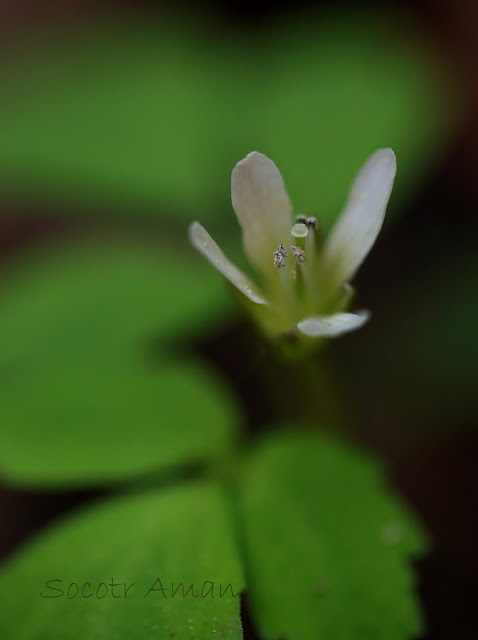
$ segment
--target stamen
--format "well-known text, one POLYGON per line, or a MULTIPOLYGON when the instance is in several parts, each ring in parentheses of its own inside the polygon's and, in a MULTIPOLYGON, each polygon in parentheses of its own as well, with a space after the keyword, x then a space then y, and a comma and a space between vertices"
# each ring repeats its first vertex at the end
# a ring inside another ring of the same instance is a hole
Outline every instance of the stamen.
POLYGON ((308 217, 302 214, 300 214, 296 216, 296 223, 305 225, 306 226, 310 229, 311 228, 315 230, 317 230, 318 226, 317 219, 314 217, 308 217))
POLYGON ((316 262, 317 255, 320 245, 320 240, 318 230, 318 223, 317 218, 313 217, 308 217, 306 222, 309 233, 304 243, 304 247, 307 253, 310 270, 314 271, 316 262))
POLYGON ((305 258, 305 254, 304 250, 299 247, 295 246, 291 246, 290 249, 291 252, 294 256, 296 260, 296 264, 299 264, 304 262, 305 258))
MULTIPOLYGON (((286 263, 284 254, 281 249, 284 245, 279 245, 279 246, 278 250, 274 251, 273 254, 274 263, 274 267, 278 268, 282 268, 286 266, 286 263)), ((284 250, 286 256, 287 254, 284 246, 284 250)))
POLYGON ((278 245, 278 249, 277 250, 283 257, 287 257, 287 251, 285 245, 281 243, 281 244, 278 245))

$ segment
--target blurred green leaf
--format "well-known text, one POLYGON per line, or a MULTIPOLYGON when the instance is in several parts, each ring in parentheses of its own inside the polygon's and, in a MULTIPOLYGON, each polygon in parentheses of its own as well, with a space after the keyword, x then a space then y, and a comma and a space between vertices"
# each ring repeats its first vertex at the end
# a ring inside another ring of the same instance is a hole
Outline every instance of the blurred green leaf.
POLYGON ((438 52, 427 46, 424 34, 414 33, 414 26, 398 14, 378 19, 369 13, 355 13, 346 18, 341 14, 338 20, 330 16, 300 24, 296 29, 287 28, 281 35, 280 46, 274 52, 267 71, 260 80, 261 99, 258 104, 260 127, 255 133, 255 141, 245 132, 245 141, 260 146, 280 167, 296 210, 316 215, 325 227, 330 227, 345 203, 353 179, 363 163, 377 148, 392 147, 397 155, 398 171, 390 207, 392 211, 438 162, 447 144, 454 121, 459 117, 459 91, 452 84, 446 65, 439 60, 438 52), (416 38, 416 44, 411 44, 412 33, 416 38), (437 98, 441 106, 435 108, 437 98))
POLYGON ((145 474, 209 460, 222 454, 233 446, 238 422, 234 405, 222 385, 201 367, 180 365, 165 361, 160 371, 149 371, 134 364, 92 365, 91 370, 77 367, 76 362, 55 371, 16 371, 2 386, 0 394, 2 425, 0 440, 0 473, 11 483, 26 485, 55 486, 107 484, 112 482, 134 479, 137 474, 145 474))
POLYGON ((304 640, 367 639, 405 640, 418 634, 422 628, 420 616, 413 592, 413 576, 408 564, 409 557, 423 551, 425 541, 397 501, 385 491, 380 473, 375 464, 357 453, 323 436, 295 432, 273 436, 252 456, 241 492, 245 553, 250 599, 257 625, 264 639, 297 638, 304 640))
POLYGON ((243 576, 222 494, 213 487, 198 485, 135 496, 126 496, 96 505, 75 515, 44 534, 11 560, 0 575, 0 598, 10 606, 2 606, 0 614, 0 637, 21 640, 117 639, 140 640, 154 638, 238 640, 243 637, 239 615, 239 596, 232 597, 229 583, 235 594, 243 589, 243 576), (191 583, 197 596, 183 595, 182 582, 186 593, 191 583), (97 586, 101 583, 117 583, 117 587, 97 586), (71 582, 79 586, 78 596, 74 586, 67 592, 71 582), (91 583, 84 588, 87 599, 81 596, 84 583, 91 583), (63 580, 49 585, 44 584, 51 580, 63 580), (214 583, 213 599, 209 582, 214 583), (176 592, 172 598, 171 582, 176 592), (52 588, 63 590, 63 596, 52 588))
POLYGON ((297 211, 319 213, 327 227, 333 221, 346 197, 350 181, 368 155, 378 147, 392 146, 398 155, 399 173, 393 204, 437 161, 458 116, 458 95, 435 52, 423 45, 423 34, 412 40, 413 27, 397 14, 378 21, 369 14, 341 14, 335 17, 313 14, 296 21, 271 23, 259 39, 244 39, 218 36, 216 25, 201 24, 194 29, 168 22, 146 24, 138 19, 123 23, 58 29, 17 44, 19 52, 10 47, 9 66, 0 76, 5 89, 0 110, 0 158, 1 192, 36 207, 39 199, 70 205, 134 214, 168 212, 184 219, 232 219, 229 192, 230 171, 236 162, 254 148, 274 158, 284 176, 297 211))
POLYGON ((0 282, 2 358, 29 357, 44 366, 45 360, 66 359, 70 354, 85 359, 107 356, 115 358, 140 354, 155 346, 168 348, 173 338, 204 329, 208 321, 223 311, 228 299, 221 278, 190 249, 190 257, 175 253, 171 244, 160 239, 150 245, 133 241, 81 243, 52 246, 30 254, 23 254, 5 268, 0 282))
POLYGON ((174 362, 162 352, 181 330, 197 325, 218 305, 217 288, 212 287, 208 276, 202 277, 201 266, 152 254, 143 248, 98 246, 64 249, 43 257, 38 255, 12 272, 0 291, 2 310, 0 317, 0 399, 2 428, 0 435, 0 468, 10 482, 44 484, 80 484, 105 483, 144 473, 209 459, 229 449, 234 441, 238 424, 237 407, 222 385, 201 366, 174 362))

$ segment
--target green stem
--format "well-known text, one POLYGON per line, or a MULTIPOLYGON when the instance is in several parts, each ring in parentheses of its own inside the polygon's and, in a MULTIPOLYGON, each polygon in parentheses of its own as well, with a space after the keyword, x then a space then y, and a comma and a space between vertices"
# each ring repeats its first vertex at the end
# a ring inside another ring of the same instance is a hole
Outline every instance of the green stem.
POLYGON ((289 358, 284 358, 284 343, 280 346, 280 350, 273 350, 270 357, 266 361, 263 370, 263 383, 271 402, 278 410, 279 416, 288 421, 293 420, 307 423, 340 433, 348 433, 352 429, 347 414, 346 403, 342 397, 334 376, 333 367, 329 361, 328 355, 324 349, 326 345, 325 340, 321 346, 321 353, 304 351, 299 343, 295 352, 295 358, 291 358, 291 350, 287 351, 289 358))

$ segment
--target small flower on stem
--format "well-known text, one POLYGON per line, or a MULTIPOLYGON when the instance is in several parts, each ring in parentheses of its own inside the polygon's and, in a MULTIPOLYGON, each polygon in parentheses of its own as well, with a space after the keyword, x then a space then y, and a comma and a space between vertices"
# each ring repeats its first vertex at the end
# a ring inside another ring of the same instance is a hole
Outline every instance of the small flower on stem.
POLYGON ((346 207, 324 243, 320 237, 316 218, 298 214, 293 220, 292 207, 281 175, 273 161, 259 152, 251 152, 233 168, 231 183, 232 204, 242 229, 244 250, 260 276, 262 287, 258 286, 230 262, 204 228, 197 221, 190 225, 189 236, 193 246, 240 291, 264 330, 271 335, 290 334, 313 338, 337 336, 361 327, 371 315, 367 311, 347 312, 353 290, 349 283, 373 245, 381 228, 396 172, 395 155, 391 149, 380 149, 369 158, 354 180, 346 207))

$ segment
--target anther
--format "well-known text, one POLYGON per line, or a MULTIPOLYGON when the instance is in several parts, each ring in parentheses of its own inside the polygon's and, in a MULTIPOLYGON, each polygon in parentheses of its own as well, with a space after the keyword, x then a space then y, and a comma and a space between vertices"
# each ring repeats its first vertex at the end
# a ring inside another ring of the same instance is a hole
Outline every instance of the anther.
POLYGON ((286 266, 286 263, 285 258, 280 249, 277 250, 273 252, 274 263, 274 267, 278 268, 282 268, 286 266))
POLYGON ((283 257, 287 257, 287 251, 285 245, 281 243, 281 244, 278 245, 277 253, 278 251, 283 257))
POLYGON ((300 248, 295 246, 291 246, 290 249, 291 253, 294 255, 297 264, 303 263, 305 260, 305 254, 304 250, 300 248))
POLYGON ((302 214, 300 214, 296 216, 296 224, 302 224, 309 228, 311 228, 315 230, 317 230, 318 225, 317 220, 315 217, 308 217, 302 214))

